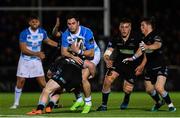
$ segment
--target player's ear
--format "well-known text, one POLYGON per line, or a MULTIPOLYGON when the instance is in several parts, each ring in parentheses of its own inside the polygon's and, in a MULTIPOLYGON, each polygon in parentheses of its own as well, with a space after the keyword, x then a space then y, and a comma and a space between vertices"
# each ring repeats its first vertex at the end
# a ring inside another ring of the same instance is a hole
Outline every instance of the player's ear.
POLYGON ((31 20, 30 21, 29 19, 28 24, 31 25, 31 20))
POLYGON ((80 25, 79 21, 77 21, 78 25, 80 25))

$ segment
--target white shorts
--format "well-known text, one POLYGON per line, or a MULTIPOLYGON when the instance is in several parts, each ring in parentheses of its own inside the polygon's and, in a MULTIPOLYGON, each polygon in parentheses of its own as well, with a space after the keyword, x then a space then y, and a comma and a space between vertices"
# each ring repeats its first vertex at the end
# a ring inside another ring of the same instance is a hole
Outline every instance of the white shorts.
POLYGON ((26 60, 23 58, 21 56, 18 63, 17 74, 16 74, 18 77, 31 78, 37 77, 44 76, 44 71, 43 69, 41 60, 33 59, 35 60, 26 60))
POLYGON ((101 55, 100 51, 95 51, 94 57, 93 60, 90 61, 95 64, 96 67, 100 61, 101 57, 101 55))

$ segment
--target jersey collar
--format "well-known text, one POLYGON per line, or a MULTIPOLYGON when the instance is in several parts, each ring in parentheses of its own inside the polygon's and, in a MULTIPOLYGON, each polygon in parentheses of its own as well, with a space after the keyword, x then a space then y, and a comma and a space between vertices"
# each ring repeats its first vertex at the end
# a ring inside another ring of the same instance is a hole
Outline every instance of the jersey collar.
POLYGON ((28 30, 29 30, 31 34, 37 34, 39 32, 39 28, 34 32, 29 26, 28 30))
POLYGON ((77 33, 75 34, 70 33, 70 36, 73 38, 78 37, 80 35, 81 27, 79 25, 79 29, 77 33))

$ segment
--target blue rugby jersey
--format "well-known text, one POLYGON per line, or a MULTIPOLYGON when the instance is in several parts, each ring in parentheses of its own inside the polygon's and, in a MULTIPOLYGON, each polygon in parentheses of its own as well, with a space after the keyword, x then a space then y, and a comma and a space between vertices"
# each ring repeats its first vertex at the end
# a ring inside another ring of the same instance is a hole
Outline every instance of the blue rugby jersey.
POLYGON ((89 50, 94 48, 95 53, 96 51, 100 51, 100 50, 94 39, 93 32, 88 28, 83 26, 79 26, 79 30, 78 33, 74 34, 70 34, 72 33, 67 29, 66 30, 62 35, 61 45, 64 47, 68 47, 77 40, 80 39, 82 40, 83 44, 83 50, 89 50))
MULTIPOLYGON (((20 35, 19 39, 20 43, 23 42, 21 43, 26 43, 28 49, 34 52, 38 52, 42 50, 41 49, 42 41, 48 38, 46 31, 42 28, 38 28, 34 33, 30 28, 30 27, 26 29, 21 32, 20 35)), ((25 59, 28 60, 39 59, 39 57, 33 56, 31 56, 24 54, 23 55, 22 51, 20 56, 25 59)))

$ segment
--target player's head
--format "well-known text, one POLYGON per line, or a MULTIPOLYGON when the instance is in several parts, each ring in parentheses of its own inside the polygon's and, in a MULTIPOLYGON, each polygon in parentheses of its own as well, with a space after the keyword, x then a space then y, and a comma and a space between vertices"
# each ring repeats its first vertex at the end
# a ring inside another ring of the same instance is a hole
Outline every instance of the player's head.
POLYGON ((126 18, 123 18, 120 22, 119 26, 119 30, 121 34, 121 36, 125 38, 126 37, 130 35, 131 29, 131 24, 132 24, 130 19, 126 18))
POLYGON ((78 32, 79 28, 79 20, 78 16, 74 13, 72 13, 68 15, 66 19, 67 19, 67 25, 70 32, 73 33, 73 34, 78 32))
POLYGON ((30 16, 30 17, 28 22, 31 28, 31 29, 36 30, 40 25, 40 21, 38 17, 34 15, 30 16))
POLYGON ((153 17, 148 18, 150 17, 145 17, 147 18, 142 18, 141 21, 141 27, 140 25, 141 31, 145 36, 151 32, 155 29, 155 18, 153 17))

